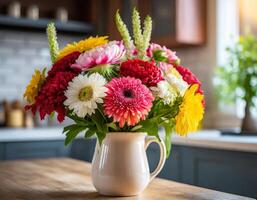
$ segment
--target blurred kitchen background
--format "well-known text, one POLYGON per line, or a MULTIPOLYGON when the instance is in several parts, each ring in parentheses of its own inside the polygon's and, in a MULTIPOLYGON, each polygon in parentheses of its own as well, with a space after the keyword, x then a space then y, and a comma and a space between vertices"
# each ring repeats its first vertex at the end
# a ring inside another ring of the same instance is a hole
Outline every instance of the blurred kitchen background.
MULTIPOLYGON (((85 140, 81 137, 74 141, 72 145, 65 147, 62 133, 62 125, 59 125, 55 119, 48 118, 40 123, 38 116, 34 117, 29 113, 24 113, 24 106, 23 93, 27 84, 36 68, 51 67, 48 45, 45 30, 47 23, 53 20, 56 24, 59 44, 62 48, 68 43, 82 39, 91 35, 109 35, 111 39, 120 39, 114 23, 114 13, 119 9, 125 21, 129 24, 131 9, 136 6, 143 17, 150 13, 153 19, 153 32, 152 41, 166 46, 177 52, 183 66, 190 68, 199 78, 202 82, 206 100, 206 112, 202 131, 187 138, 173 137, 172 155, 167 161, 165 167, 160 176, 164 178, 227 192, 253 197, 257 198, 257 136, 222 136, 219 130, 231 128, 240 128, 244 105, 240 100, 233 105, 226 105, 217 98, 214 87, 214 75, 217 67, 226 64, 226 47, 234 44, 238 36, 250 32, 257 37, 257 0, 100 0, 16 0, 0 0, 0 140, 0 160, 5 160, 67 156, 87 161, 91 161, 93 155, 95 139, 85 140)), ((158 148, 153 145, 148 152, 152 170, 158 161, 158 148)), ((70 122, 65 120, 66 125, 70 122)))

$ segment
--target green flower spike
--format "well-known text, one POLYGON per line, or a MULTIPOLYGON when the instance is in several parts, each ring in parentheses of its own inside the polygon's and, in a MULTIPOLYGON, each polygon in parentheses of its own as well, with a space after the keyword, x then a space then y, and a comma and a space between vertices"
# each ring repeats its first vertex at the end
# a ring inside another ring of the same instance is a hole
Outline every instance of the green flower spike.
POLYGON ((150 43, 152 28, 152 20, 150 16, 147 16, 145 19, 144 24, 143 39, 142 50, 143 54, 142 59, 145 59, 146 55, 145 57, 145 53, 150 43))
POLYGON ((117 28, 121 36, 124 43, 124 45, 126 49, 126 55, 128 59, 131 59, 132 55, 131 54, 131 50, 133 42, 131 38, 128 30, 124 22, 123 22, 119 13, 119 11, 118 9, 115 16, 115 20, 117 28))
POLYGON ((54 63, 56 60, 59 50, 59 46, 57 41, 57 37, 56 30, 54 23, 53 24, 52 22, 47 25, 47 34, 49 46, 50 54, 52 63, 54 63))
POLYGON ((144 54, 143 47, 143 37, 141 27, 140 17, 138 11, 134 7, 132 14, 132 24, 134 40, 135 45, 138 51, 138 57, 141 58, 142 58, 144 54))

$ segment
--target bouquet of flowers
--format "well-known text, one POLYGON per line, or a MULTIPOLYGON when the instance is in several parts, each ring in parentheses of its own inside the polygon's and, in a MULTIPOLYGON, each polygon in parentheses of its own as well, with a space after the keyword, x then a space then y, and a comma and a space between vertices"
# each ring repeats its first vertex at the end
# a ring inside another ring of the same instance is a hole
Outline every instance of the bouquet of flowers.
POLYGON ((171 140, 170 142, 171 133, 175 132, 180 135, 185 135, 198 129, 204 113, 204 97, 200 82, 190 70, 180 65, 180 61, 175 52, 165 47, 150 42, 152 26, 152 21, 149 15, 145 18, 142 31, 139 13, 134 8, 132 15, 133 41, 128 30, 117 11, 115 18, 117 27, 122 37, 122 41, 108 41, 108 37, 104 36, 98 37, 90 37, 84 40, 70 44, 59 51, 54 23, 48 25, 47 30, 52 66, 49 71, 45 69, 41 72, 37 69, 25 91, 24 96, 28 103, 26 110, 30 109, 34 114, 38 111, 42 120, 47 115, 51 115, 56 111, 58 121, 62 122, 65 116, 74 120, 74 124, 65 127, 63 132, 66 136, 66 144, 70 143, 79 133, 83 132, 86 139, 96 134, 100 144, 108 132, 145 132, 149 135, 159 137, 158 131, 159 127, 164 127, 166 135, 165 142, 168 153, 170 152, 171 140))

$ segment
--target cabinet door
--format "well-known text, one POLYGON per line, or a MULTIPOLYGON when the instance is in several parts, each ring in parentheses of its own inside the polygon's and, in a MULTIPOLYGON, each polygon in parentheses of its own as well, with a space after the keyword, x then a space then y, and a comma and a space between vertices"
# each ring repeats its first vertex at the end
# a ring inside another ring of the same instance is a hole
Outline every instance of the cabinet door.
POLYGON ((176 181, 181 181, 182 171, 181 172, 182 164, 182 153, 179 146, 172 146, 171 152, 169 158, 167 158, 165 165, 163 169, 160 174, 160 177, 176 181))
POLYGON ((176 40, 178 43, 186 45, 186 44, 191 45, 200 45, 205 43, 206 39, 206 22, 207 17, 206 12, 207 8, 206 4, 206 0, 176 0, 176 40))
POLYGON ((96 139, 76 139, 78 140, 74 140, 71 146, 71 157, 77 159, 86 161, 91 162, 94 154, 94 150, 96 142, 96 139))
POLYGON ((143 17, 148 14, 152 16, 153 24, 152 38, 153 42, 165 45, 171 48, 176 47, 180 47, 196 45, 201 45, 205 43, 206 39, 206 0, 147 0, 142 0, 137 2, 143 17))
POLYGON ((36 141, 34 142, 18 142, 6 143, 5 154, 5 156, 7 160, 18 159, 39 158, 58 157, 62 157, 69 156, 70 148, 69 146, 65 146, 63 141, 36 141))
POLYGON ((4 143, 0 143, 0 160, 4 160, 5 156, 3 155, 5 154, 4 143))
POLYGON ((256 153, 237 152, 233 151, 219 150, 200 148, 188 147, 183 147, 183 176, 182 178, 184 182, 202 187, 208 188, 220 191, 242 195, 257 198, 257 155, 256 153))
POLYGON ((157 166, 159 161, 160 153, 160 152, 158 144, 154 143, 151 143, 150 146, 148 146, 146 153, 147 153, 147 157, 149 165, 150 171, 153 172, 157 166))
MULTIPOLYGON (((174 146, 172 149, 171 154, 168 159, 167 158, 165 164, 158 176, 159 177, 172 180, 179 181, 181 180, 181 155, 180 150, 179 148, 174 146)), ((147 154, 150 171, 153 172, 157 166, 160 158, 160 151, 159 146, 155 143, 154 143, 150 145, 147 150, 147 154)))

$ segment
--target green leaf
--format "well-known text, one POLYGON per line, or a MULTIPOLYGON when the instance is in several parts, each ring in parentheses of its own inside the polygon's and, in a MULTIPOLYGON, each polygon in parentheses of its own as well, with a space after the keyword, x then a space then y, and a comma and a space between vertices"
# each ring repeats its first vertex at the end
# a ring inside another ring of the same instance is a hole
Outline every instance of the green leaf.
POLYGON ((66 132, 65 146, 66 145, 68 145, 79 133, 86 129, 86 127, 77 126, 77 127, 70 129, 66 132))
POLYGON ((103 142, 101 141, 105 138, 107 131, 108 133, 108 128, 103 115, 97 110, 96 110, 95 114, 92 115, 91 118, 93 122, 94 122, 97 128, 97 132, 96 133, 100 144, 103 142))
POLYGON ((162 50, 157 50, 153 52, 153 57, 155 61, 160 62, 168 62, 168 58, 165 56, 165 52, 162 50))
POLYGON ((174 123, 175 123, 172 119, 167 121, 166 121, 163 123, 162 124, 165 130, 165 140, 164 140, 166 148, 166 152, 167 158, 169 157, 171 149, 171 138, 172 132, 174 128, 174 123))
POLYGON ((148 132, 146 133, 151 136, 155 136, 159 138, 158 133, 158 125, 157 120, 153 119, 149 119, 145 120, 141 122, 140 121, 140 125, 143 127, 138 130, 139 131, 144 132, 148 132))
POLYGON ((117 125, 113 122, 109 123, 108 122, 107 127, 108 127, 116 131, 118 130, 118 129, 117 125))
POLYGON ((85 133, 85 138, 89 138, 93 136, 95 133, 96 135, 97 130, 96 127, 90 127, 85 133))
POLYGON ((99 143, 101 146, 102 142, 106 136, 107 132, 96 132, 96 134, 98 138, 99 143))
POLYGON ((68 117, 71 119, 77 124, 81 126, 91 126, 95 124, 88 118, 85 118, 85 119, 72 114, 68 114, 68 117))
POLYGON ((68 131, 77 127, 77 124, 74 124, 64 127, 63 132, 64 133, 68 131))

